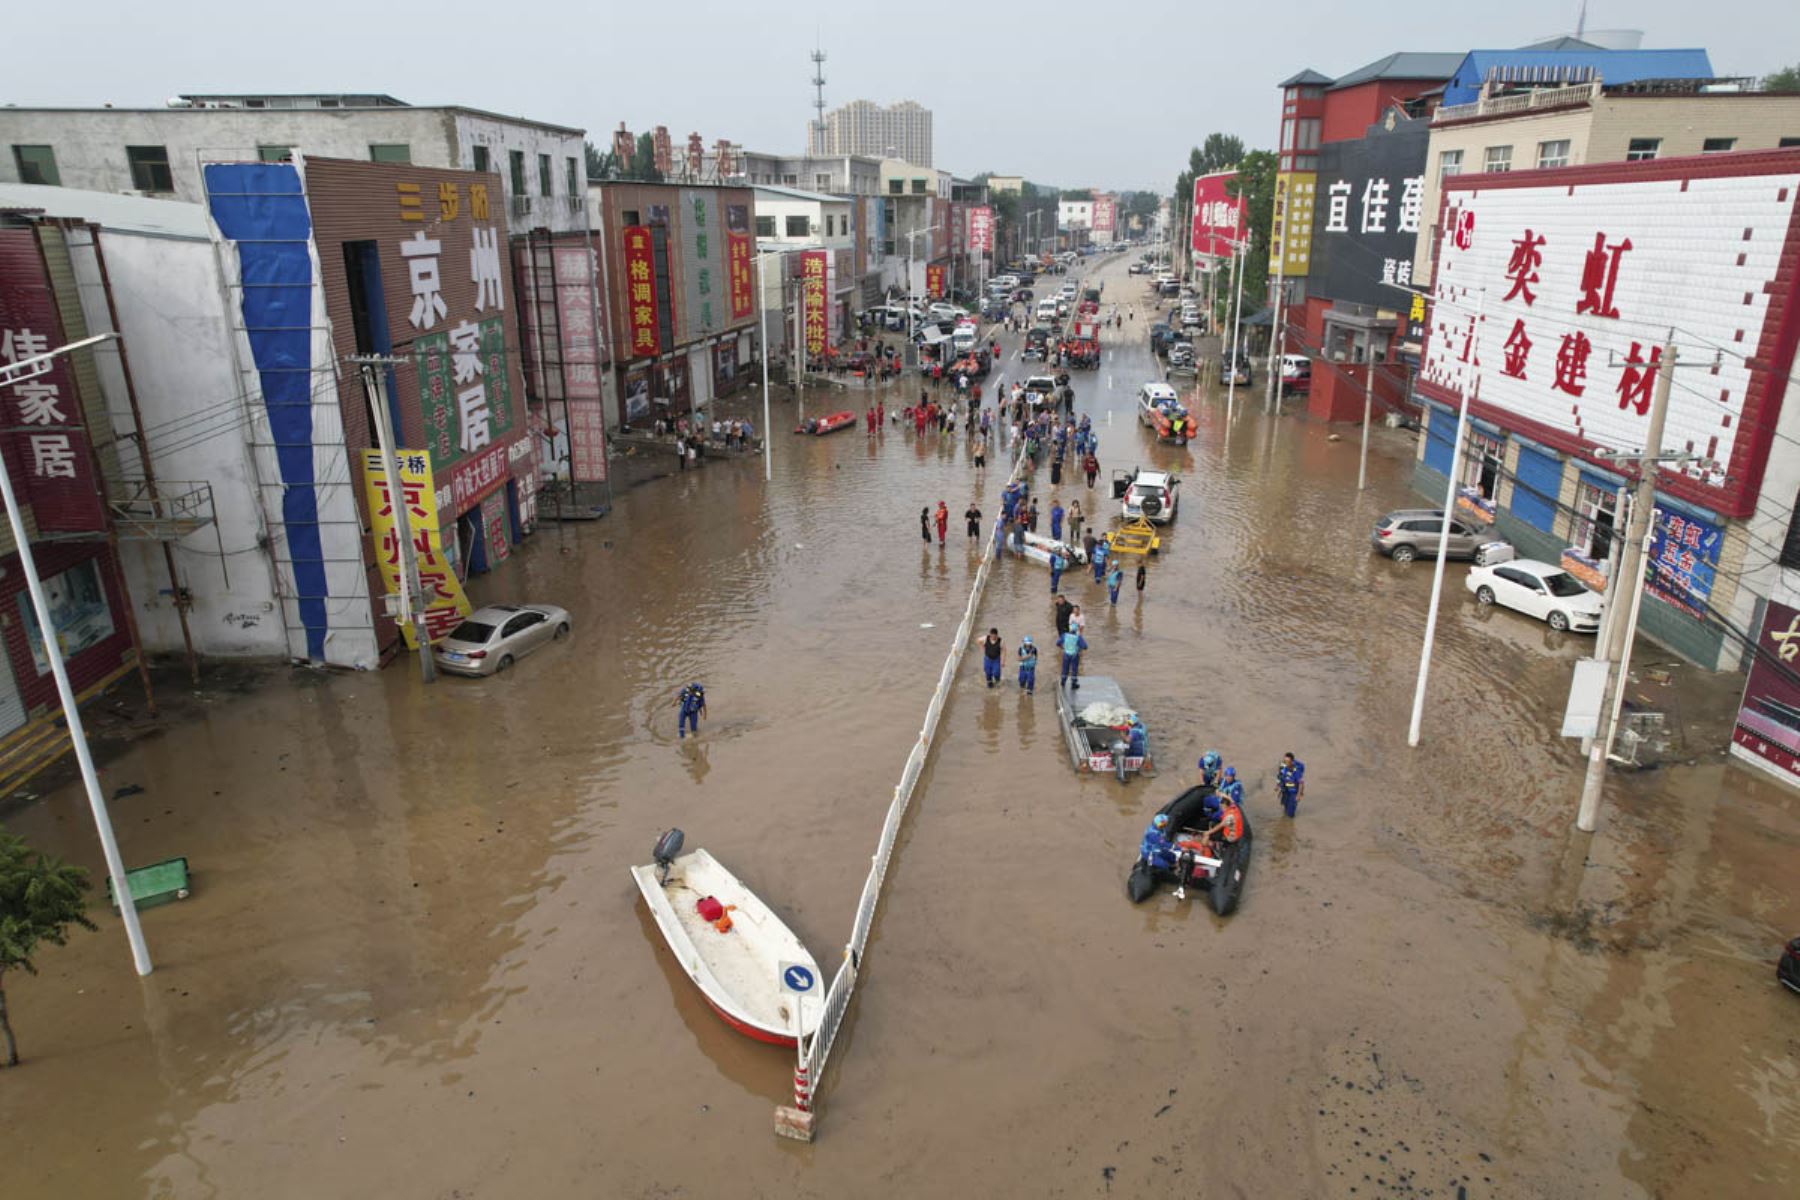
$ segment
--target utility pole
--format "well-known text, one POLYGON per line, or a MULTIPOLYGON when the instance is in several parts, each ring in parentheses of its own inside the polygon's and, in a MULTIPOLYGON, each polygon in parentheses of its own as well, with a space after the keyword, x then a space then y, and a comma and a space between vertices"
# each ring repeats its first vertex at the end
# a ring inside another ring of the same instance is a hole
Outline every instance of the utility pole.
POLYGON ((759 252, 756 259, 759 313, 759 328, 763 413, 763 436, 765 447, 765 482, 772 481, 772 432, 770 411, 768 359, 769 355, 768 332, 768 301, 764 263, 767 253, 759 252))
POLYGON ((348 356, 347 360, 358 365, 369 397, 372 419, 400 542, 399 601, 399 622, 413 627, 422 682, 429 684, 436 681, 436 673, 431 642, 425 620, 426 604, 418 574, 413 528, 394 449, 386 387, 386 369, 404 360, 385 356, 348 356))
MULTIPOLYGON (((1408 734, 1408 745, 1415 748, 1420 740, 1422 717, 1446 562, 1449 531, 1453 520, 1460 462, 1467 429, 1471 388, 1466 384, 1462 389, 1451 463, 1449 469, 1428 614, 1408 734)), ((1477 292, 1477 302, 1470 337, 1475 348, 1472 358, 1479 363, 1479 341, 1484 318, 1485 290, 1477 292)), ((1478 375, 1472 389, 1478 394, 1480 381, 1478 375)))
POLYGON ((806 291, 803 259, 801 277, 795 280, 794 329, 795 361, 794 386, 798 422, 804 426, 804 408, 802 391, 806 362, 806 348, 804 340, 804 316, 806 301, 806 291))
POLYGON ((1277 398, 1279 394, 1279 355, 1283 342, 1283 310, 1285 298, 1285 264, 1287 256, 1289 231, 1286 210, 1287 197, 1283 196, 1281 212, 1276 215, 1281 231, 1280 251, 1277 258, 1278 270, 1274 301, 1265 402, 1267 412, 1277 412, 1277 398))
POLYGON ((1366 490, 1366 462, 1372 410, 1372 396, 1375 374, 1375 362, 1372 353, 1366 365, 1367 369, 1359 460, 1358 491, 1366 490))
MULTIPOLYGON (((1677 355, 1672 332, 1660 356, 1644 445, 1638 459, 1639 474, 1614 597, 1628 580, 1635 590, 1642 587, 1648 539, 1655 508, 1656 477, 1677 355)), ((1639 600, 1634 593, 1632 619, 1623 623, 1615 616, 1609 623, 1605 660, 1608 665, 1598 727, 1591 747, 1578 809, 1577 827, 1584 832, 1595 831, 1607 763, 1625 683, 1625 667, 1628 662, 1630 633, 1635 633, 1635 612, 1639 600)))
MULTIPOLYGON (((147 976, 153 969, 103 793, 98 782, 76 696, 69 679, 56 628, 35 563, 31 545, 6 467, 0 462, 0 499, 4 505, 39 630, 43 649, 50 666, 109 875, 138 976, 147 976)), ((79 349, 119 338, 116 332, 107 332, 0 366, 0 386, 10 386, 48 372, 54 359, 79 349)))
POLYGON ((1233 327, 1230 357, 1227 362, 1228 382, 1228 421, 1234 418, 1235 404, 1235 385, 1236 363, 1241 351, 1241 335, 1244 263, 1247 250, 1247 239, 1236 242, 1234 272, 1235 296, 1233 327))

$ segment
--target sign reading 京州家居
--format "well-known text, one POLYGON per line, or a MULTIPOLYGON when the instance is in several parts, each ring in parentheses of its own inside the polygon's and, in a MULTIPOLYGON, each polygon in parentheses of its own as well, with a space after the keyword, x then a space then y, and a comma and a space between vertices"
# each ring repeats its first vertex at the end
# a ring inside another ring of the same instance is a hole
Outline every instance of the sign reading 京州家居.
POLYGON ((803 313, 804 343, 808 356, 818 356, 823 354, 827 344, 827 250, 809 250, 801 253, 801 290, 803 313))
MULTIPOLYGON (((429 454, 421 450, 396 450, 395 457, 400 476, 401 501, 407 508, 423 599, 428 639, 435 644, 472 612, 472 608, 443 550, 439 530, 439 514, 429 454)), ((402 566, 401 535, 393 494, 379 450, 364 450, 363 472, 373 543, 388 595, 399 595, 402 566)), ((408 649, 418 649, 415 631, 410 624, 401 626, 408 649)))
MULTIPOLYGON (((1644 445, 1663 343, 1671 330, 1683 361, 1706 367, 1674 376, 1662 449, 1696 458, 1664 469, 1662 490, 1731 518, 1753 512, 1785 387, 1784 355, 1792 356, 1793 331, 1782 326, 1800 252, 1795 232, 1800 152, 1732 162, 1680 159, 1565 169, 1552 182, 1539 173, 1463 176, 1446 180, 1437 278, 1420 378, 1421 391, 1448 404, 1480 378, 1473 411, 1569 454, 1638 453, 1644 445)), ((1685 519, 1677 568, 1689 546, 1685 519)), ((1689 592, 1700 577, 1688 569, 1689 592)))
POLYGON ((1391 128, 1376 124, 1364 138, 1327 143, 1321 147, 1317 180, 1319 203, 1314 212, 1307 273, 1309 293, 1346 303, 1396 311, 1407 303, 1416 241, 1422 225, 1424 170, 1430 123, 1423 119, 1406 120, 1390 112, 1391 128))
POLYGON ((650 229, 644 226, 630 226, 623 229, 623 265, 626 293, 626 311, 629 342, 628 358, 655 357, 662 349, 658 322, 654 253, 650 229))

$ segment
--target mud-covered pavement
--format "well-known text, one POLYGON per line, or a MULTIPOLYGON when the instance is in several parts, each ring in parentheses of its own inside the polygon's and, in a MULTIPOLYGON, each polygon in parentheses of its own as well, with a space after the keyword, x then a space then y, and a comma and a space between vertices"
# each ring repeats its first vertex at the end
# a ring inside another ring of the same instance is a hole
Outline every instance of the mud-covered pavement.
MULTIPOLYGON (((1411 433, 1376 430, 1367 493, 1357 493, 1355 432, 1262 415, 1260 384, 1229 422, 1222 395, 1199 400, 1203 436, 1187 451, 1155 446, 1133 421, 1133 393, 1153 373, 1140 306, 1098 372, 1075 372, 1079 406, 1101 429, 1102 485, 1059 489, 1100 513, 1111 468, 1151 463, 1184 471, 1182 510, 1140 602, 1071 572, 1064 587, 1090 614, 1086 671, 1116 676, 1147 718, 1162 775, 1123 786, 1070 772, 1049 695, 987 690, 968 659, 894 866, 850 1021, 823 1086, 820 1139, 809 1147, 775 1139, 770 1115, 789 1093, 791 1057, 726 1030, 670 960, 625 871, 674 823, 762 891, 828 967, 836 963, 880 823, 977 563, 958 518, 974 494, 991 520, 1004 470, 973 471, 964 437, 775 434, 775 483, 746 459, 624 488, 606 521, 544 530, 476 599, 547 599, 573 611, 577 634, 496 680, 420 684, 407 666, 355 678, 294 672, 111 760, 102 782, 145 788, 114 806, 127 861, 190 856, 194 897, 144 915, 157 973, 136 980, 116 920, 40 957, 41 977, 7 981, 26 1066, 0 1074, 0 1196, 643 1196, 1088 1195, 1556 1197, 1792 1196, 1800 1186, 1800 1009, 1773 985, 1772 955, 1799 927, 1800 804, 1706 751, 1694 763, 1612 781, 1599 836, 1572 832, 1581 764, 1555 731, 1579 640, 1471 603, 1451 565, 1422 747, 1403 740, 1430 572, 1372 556, 1366 532, 1385 509, 1410 504, 1411 433), (1258 844, 1243 909, 1227 921, 1167 894, 1133 908, 1122 885, 1143 825, 1211 746, 1246 773, 1258 844), (1308 762, 1308 798, 1296 823, 1281 820, 1271 770, 1288 748, 1308 762), (676 741, 675 692, 691 677, 705 680, 712 714, 698 741, 676 741), (953 514, 948 547, 920 543, 917 511, 943 498, 953 514)), ((1008 639, 1052 632, 1045 571, 1010 561, 994 577, 982 616, 1008 639)), ((15 833, 99 870, 80 789, 65 787, 8 820, 15 833)), ((1678 693, 1692 744, 1717 747, 1734 682, 1698 680, 1678 693)), ((1146 294, 1119 258, 1103 272, 1109 303, 1146 294)))

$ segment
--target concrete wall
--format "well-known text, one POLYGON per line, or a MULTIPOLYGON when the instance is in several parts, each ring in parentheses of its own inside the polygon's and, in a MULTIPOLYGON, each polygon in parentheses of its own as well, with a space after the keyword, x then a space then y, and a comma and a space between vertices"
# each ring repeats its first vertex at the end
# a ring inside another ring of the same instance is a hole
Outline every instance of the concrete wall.
POLYGON ((1578 161, 1597 162, 1624 161, 1631 138, 1656 137, 1663 139, 1657 157, 1662 158, 1701 154, 1706 138, 1736 138, 1735 150, 1769 149, 1777 146, 1782 138, 1800 137, 1800 94, 1744 93, 1679 96, 1602 96, 1595 105, 1586 158, 1578 161))
POLYGON ((156 144, 167 148, 175 192, 163 198, 202 202, 200 161, 255 161, 261 146, 287 146, 309 157, 369 160, 371 144, 407 144, 414 165, 473 170, 475 145, 488 146, 491 169, 502 177, 509 231, 546 227, 560 231, 585 229, 585 163, 582 133, 446 107, 319 110, 233 109, 65 110, 0 108, 0 182, 18 181, 12 144, 51 145, 63 187, 136 194, 125 147, 156 144), (507 154, 514 148, 525 152, 527 193, 523 209, 515 204, 507 154), (538 195, 537 154, 551 155, 552 196, 538 195), (578 184, 573 203, 567 186, 566 160, 576 159, 578 184))
POLYGON ((798 199, 764 191, 757 191, 754 210, 757 217, 774 217, 775 229, 773 237, 757 237, 759 248, 780 249, 811 248, 852 248, 855 241, 850 222, 851 202, 847 200, 831 203, 798 199), (817 232, 799 236, 789 236, 785 230, 788 217, 802 217, 817 228, 817 232), (828 236, 826 231, 826 217, 831 217, 832 231, 828 236))
MULTIPOLYGON (((179 493, 198 480, 211 484, 217 527, 192 534, 175 543, 177 575, 193 598, 188 624, 198 653, 214 656, 285 656, 288 648, 267 554, 257 486, 242 425, 248 407, 235 364, 231 327, 213 243, 102 230, 99 235, 154 466, 164 495, 179 493)), ((160 543, 121 541, 120 553, 146 651, 168 653, 184 648, 178 614, 167 593, 171 585, 160 543)), ((83 289, 83 307, 93 329, 111 328, 93 257, 74 247, 71 254, 83 289)), ((122 437, 131 432, 129 403, 116 354, 98 358, 115 431, 122 437)), ((119 443, 122 473, 129 479, 143 477, 133 442, 119 443)))

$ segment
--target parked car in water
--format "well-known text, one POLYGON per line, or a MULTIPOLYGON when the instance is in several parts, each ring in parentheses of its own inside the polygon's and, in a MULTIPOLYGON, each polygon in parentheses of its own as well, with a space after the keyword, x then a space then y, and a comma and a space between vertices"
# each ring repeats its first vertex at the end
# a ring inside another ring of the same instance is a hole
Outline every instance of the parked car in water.
POLYGON ((1222 355, 1220 361, 1220 381, 1224 383, 1234 383, 1240 386, 1251 386, 1253 377, 1251 361, 1247 354, 1240 352, 1234 358, 1229 354, 1222 355))
POLYGON ((1517 559, 1490 565, 1478 565, 1470 569, 1464 585, 1482 605, 1499 604, 1544 621, 1554 630, 1586 633, 1598 630, 1606 601, 1559 566, 1535 560, 1517 559))
MULTIPOLYGON (((1443 528, 1443 511, 1435 509, 1404 509, 1391 512, 1380 518, 1371 534, 1371 545, 1377 551, 1399 563, 1411 563, 1415 558, 1436 556, 1443 528)), ((1452 518, 1446 556, 1484 562, 1491 556, 1483 551, 1485 546, 1506 544, 1490 527, 1452 518)), ((1496 561, 1502 556, 1496 552, 1491 555, 1496 561)))
POLYGON ((1281 355, 1280 364, 1280 387, 1283 391, 1304 394, 1309 392, 1312 371, 1311 362, 1305 355, 1281 355))
POLYGON ((440 670, 470 676, 487 676, 508 670, 517 659, 546 643, 567 637, 571 629, 569 614, 560 607, 544 605, 490 605, 474 612, 434 647, 433 656, 440 670))
POLYGON ((1180 481, 1178 476, 1167 472, 1136 469, 1128 473, 1116 472, 1113 484, 1115 496, 1121 500, 1121 513, 1126 522, 1141 518, 1155 524, 1163 524, 1174 520, 1177 515, 1180 481))
POLYGON ((1192 344, 1188 342, 1172 342, 1170 347, 1166 362, 1166 375, 1185 374, 1191 375, 1197 374, 1198 369, 1196 353, 1192 344))
POLYGON ((1154 354, 1161 356, 1166 354, 1168 346, 1173 330, 1168 324, 1159 322, 1150 326, 1149 335, 1151 348, 1154 354))

